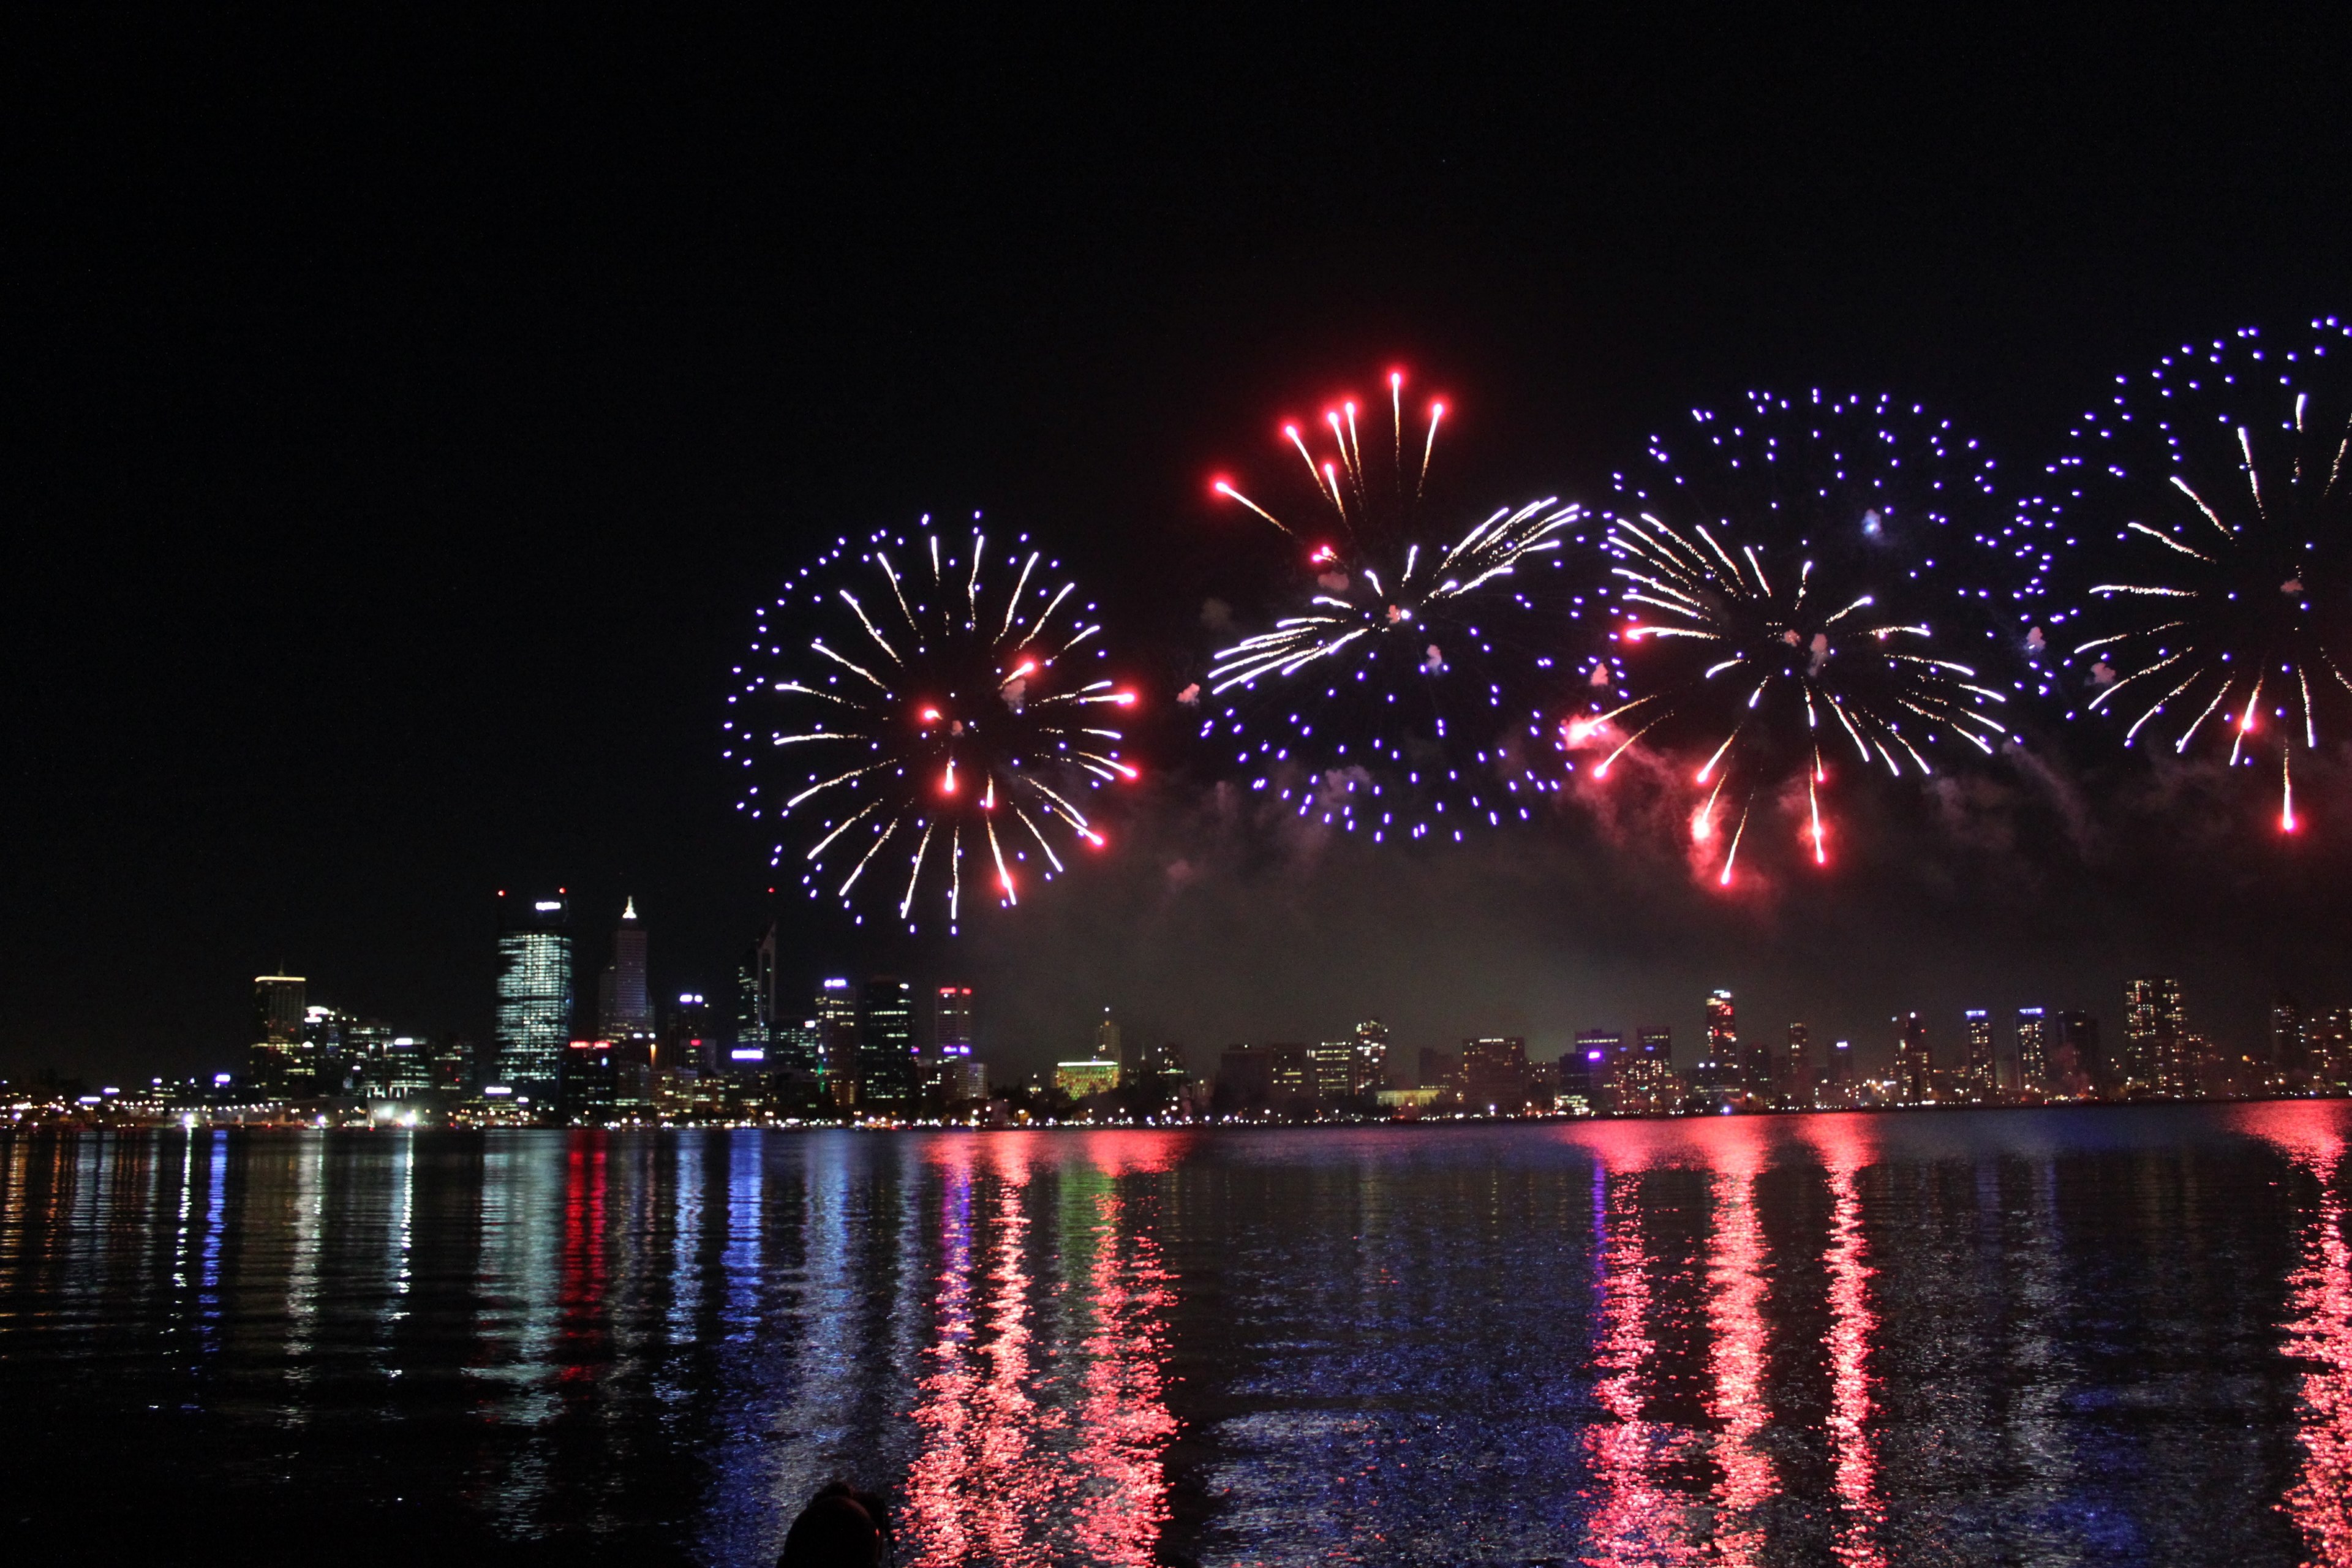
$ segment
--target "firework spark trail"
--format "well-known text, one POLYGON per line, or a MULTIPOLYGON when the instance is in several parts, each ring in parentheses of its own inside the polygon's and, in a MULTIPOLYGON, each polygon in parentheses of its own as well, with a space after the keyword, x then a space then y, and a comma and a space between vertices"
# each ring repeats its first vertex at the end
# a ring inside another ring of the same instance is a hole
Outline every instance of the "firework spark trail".
POLYGON ((2126 747, 2146 732, 2185 756, 2202 736, 2227 732, 2226 767, 2256 766, 2265 747, 2276 746, 2280 831, 2294 835, 2304 824, 2294 801, 2293 751, 2315 752, 2352 716, 2341 664, 2352 652, 2352 489, 2342 484, 2342 458, 2352 435, 2352 327, 2331 316, 2274 341, 2252 329, 2166 356, 2147 374, 2120 376, 2108 406, 2088 412, 2068 435, 2075 447, 2049 468, 2053 494, 2020 509, 2072 537, 2060 584, 2039 607, 2032 644, 2070 717, 2103 712, 2123 724, 2126 747))
POLYGON ((1625 692, 1592 701, 1559 727, 1565 750, 1604 749, 1590 775, 1597 784, 1636 742, 1688 761, 1688 782, 1708 792, 1690 818, 1691 843, 1728 888, 1759 806, 1801 814, 1796 839, 1816 867, 1828 866, 1826 808, 1837 754, 1898 779, 1930 775, 1937 742, 1958 742, 1981 757, 2010 734, 1997 710, 2010 697, 1972 664, 1943 655, 1933 626, 1945 616, 1989 628, 1991 616, 1962 606, 1992 600, 1991 580, 2038 584, 2049 553, 2040 542, 2000 531, 1987 458, 1946 423, 1884 398, 1780 399, 1759 394, 1732 416, 1695 414, 1700 437, 1685 460, 1657 440, 1650 455, 1664 477, 1654 494, 1619 475, 1620 510, 1611 512, 1601 546, 1610 559, 1627 674, 1625 692), (1937 555, 1960 557, 1945 574, 1936 574, 1937 555), (1803 800, 1790 793, 1801 768, 1803 800))
POLYGON ((1560 567, 1581 509, 1553 499, 1495 510, 1466 530, 1447 522, 1425 499, 1444 403, 1428 405, 1425 429, 1412 428, 1402 372, 1389 373, 1390 435, 1377 433, 1379 404, 1343 399, 1320 418, 1330 450, 1321 457, 1296 421, 1281 426, 1282 442, 1308 469, 1314 506, 1304 515, 1257 500, 1223 478, 1211 488, 1307 548, 1308 585, 1267 630, 1243 638, 1214 655, 1200 688, 1210 710, 1200 732, 1286 808, 1330 826, 1412 840, 1528 818, 1558 783, 1535 760, 1550 746, 1548 720, 1563 627, 1586 607, 1575 575, 1560 567))
POLYGON ((1105 843, 1080 802, 1097 786, 1139 776, 1119 753, 1124 736, 1107 718, 1137 700, 1099 671, 1106 659, 1092 606, 1057 617, 1076 584, 1049 585, 1059 567, 1029 550, 1006 589, 991 583, 988 542, 976 522, 967 542, 945 548, 926 517, 915 542, 885 531, 857 548, 844 541, 789 582, 772 607, 763 610, 723 729, 725 759, 744 770, 746 789, 737 809, 775 827, 771 867, 796 866, 811 899, 834 899, 862 922, 858 900, 869 891, 913 929, 926 908, 937 910, 953 932, 965 911, 965 858, 984 854, 997 905, 1017 906, 1020 877, 1033 843, 1045 880, 1065 870, 1055 836, 1105 843), (1006 812, 1022 826, 1000 835, 996 818, 1006 812), (872 571, 888 589, 860 595, 872 571), (865 647, 862 663, 840 649, 865 647))

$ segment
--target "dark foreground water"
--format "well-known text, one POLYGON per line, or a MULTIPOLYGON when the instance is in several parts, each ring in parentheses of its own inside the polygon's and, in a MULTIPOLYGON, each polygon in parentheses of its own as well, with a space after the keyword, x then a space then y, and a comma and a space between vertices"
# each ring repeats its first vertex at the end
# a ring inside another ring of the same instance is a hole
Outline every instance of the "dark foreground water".
POLYGON ((900 1517, 899 1563, 2352 1563, 2352 1259, 2344 1226, 2346 1106, 2296 1105, 1372 1131, 943 1134, 168 1134, 0 1141, 0 1549, 89 1561, 771 1563, 798 1502, 836 1473, 888 1490, 900 1517))

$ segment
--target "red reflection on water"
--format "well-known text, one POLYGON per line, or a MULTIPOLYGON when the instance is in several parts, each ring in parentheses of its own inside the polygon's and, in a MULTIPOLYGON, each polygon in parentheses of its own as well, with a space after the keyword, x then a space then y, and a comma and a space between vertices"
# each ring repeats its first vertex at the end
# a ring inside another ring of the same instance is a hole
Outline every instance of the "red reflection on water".
POLYGON ((923 1396, 913 1416, 929 1433, 925 1449, 910 1468, 906 1484, 915 1564, 961 1563, 976 1552, 1003 1564, 1043 1560, 1027 1542, 1024 1522, 1043 1511, 1038 1476, 1028 1461, 1035 1411, 1023 1385, 1030 1367, 1029 1280, 1024 1254, 1029 1226, 1025 1197, 1035 1134, 1005 1134, 987 1140, 997 1189, 992 1216, 995 1233, 986 1258, 986 1298, 975 1324, 971 1305, 975 1268, 970 1225, 971 1163, 950 1160, 947 1177, 950 1245, 940 1275, 940 1336, 927 1352, 938 1368, 920 1383, 923 1396))
MULTIPOLYGON (((1076 1509, 1077 1541, 1097 1562, 1146 1568, 1156 1561, 1156 1547, 1170 1513, 1164 1453, 1177 1425, 1166 1404, 1167 1368, 1166 1316, 1173 1299, 1172 1276, 1164 1266, 1157 1238, 1114 1184, 1096 1197, 1098 1246, 1094 1274, 1094 1331, 1082 1344, 1087 1361, 1079 1418, 1082 1441, 1073 1458, 1083 1494, 1076 1509)), ((1160 1173, 1171 1167, 1188 1140, 1173 1133, 1106 1133, 1088 1138, 1087 1154, 1114 1182, 1122 1173, 1160 1173)))
POLYGON ((559 1292, 561 1321, 557 1355, 563 1364, 558 1379, 563 1384, 583 1385, 577 1392, 584 1394, 602 1371, 595 1351, 604 1336, 604 1302, 606 1276, 606 1140, 601 1132, 575 1132, 568 1152, 563 1228, 564 1243, 559 1292))
POLYGON ((1716 1491, 1719 1510, 1715 1534, 1716 1552, 1727 1563, 1752 1563, 1765 1542, 1757 1510, 1777 1491, 1773 1465, 1756 1439, 1768 1420, 1764 1386, 1769 1331, 1765 1317, 1764 1238, 1755 1200, 1755 1182, 1765 1163, 1765 1133, 1753 1120, 1716 1122, 1706 1139, 1717 1192, 1717 1215, 1708 1257, 1709 1319, 1714 1342, 1711 1359, 1715 1387, 1708 1412, 1720 1427, 1716 1454, 1722 1476, 1716 1491))
POLYGON ((936 1156, 945 1170, 937 1331, 914 1416, 926 1440, 906 1479, 908 1562, 940 1568, 970 1561, 1040 1564, 1085 1560, 1148 1568, 1170 1513, 1164 1455, 1177 1426, 1167 1406, 1167 1315, 1175 1292, 1143 1199, 1117 1190, 1118 1177, 1169 1170, 1188 1141, 1182 1134, 1092 1135, 1079 1146, 1095 1171, 1063 1165, 1064 1219, 1055 1234, 1074 1244, 1046 1322, 1082 1321, 1078 1338, 1034 1347, 1027 1265, 1031 1163, 1053 1152, 1036 1134, 989 1138, 995 1201, 974 1205, 971 1142, 936 1156))
POLYGON ((1661 1473, 1678 1446, 1674 1430, 1646 1419, 1643 1386, 1657 1352, 1652 1326, 1651 1260, 1642 1231, 1642 1174, 1665 1143, 1647 1123, 1626 1121, 1576 1128, 1576 1140, 1594 1148, 1606 1194, 1601 1206, 1601 1300, 1594 1394, 1609 1418, 1593 1425, 1586 1438, 1600 1493, 1588 1524, 1587 1563, 1624 1564, 1696 1560, 1702 1553, 1685 1536, 1686 1500, 1667 1487, 1661 1473))
POLYGON ((2301 1530, 2315 1563, 2352 1563, 2352 1248, 2347 1246, 2339 1184, 2345 1151, 2342 1110, 2336 1106, 2276 1102, 2235 1108, 2236 1125, 2273 1143, 2313 1175, 2318 1184, 2318 1205, 2305 1230, 2303 1264, 2288 1279, 2294 1317, 2286 1325, 2290 1357, 2303 1363, 2298 1438, 2305 1453, 2302 1474, 2282 1499, 2281 1507, 2301 1530))
POLYGON ((1867 1426, 1874 1404, 1868 1355, 1878 1327, 1867 1284, 1874 1272, 1867 1261, 1857 1175, 1874 1158, 1874 1147, 1864 1126, 1850 1116, 1801 1117, 1802 1132, 1822 1159, 1832 1207, 1823 1263, 1829 1280, 1830 1325, 1826 1338, 1831 1384, 1831 1406, 1827 1423, 1832 1452, 1835 1489, 1845 1510, 1832 1547, 1840 1562, 1859 1568, 1878 1568, 1885 1562, 1876 1539, 1884 1510, 1877 1494, 1874 1442, 1867 1426))

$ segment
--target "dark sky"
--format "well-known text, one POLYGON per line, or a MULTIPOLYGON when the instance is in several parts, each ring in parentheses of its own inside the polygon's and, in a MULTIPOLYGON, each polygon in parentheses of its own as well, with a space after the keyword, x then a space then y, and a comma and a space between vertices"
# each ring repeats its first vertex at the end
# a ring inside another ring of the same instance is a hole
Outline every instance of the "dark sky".
MULTIPOLYGON (((2189 337, 2352 307, 2352 112, 2344 26, 2231 8, 2000 30, 1920 23, 1909 6, 1831 9, 1803 27, 1656 8, 1641 32, 1456 30, 1441 8, 1401 21, 1109 19, 1020 30, 981 12, 742 30, 593 7, 542 20, 291 17, 217 6, 115 28, 76 8, 8 23, 9 205, 0 234, 8 560, 0 580, 0 1067, 126 1075, 232 1065, 243 1046, 251 974, 289 964, 321 999, 421 1029, 487 1027, 495 889, 570 887, 592 932, 635 894, 664 990, 716 986, 768 903, 717 758, 718 713, 753 603, 833 535, 975 507, 1052 538, 1112 616, 1124 658, 1149 685, 1197 654, 1230 521, 1205 504, 1211 468, 1256 459, 1276 412, 1399 360, 1447 384, 1464 411, 1456 459, 1499 495, 1597 495, 1645 432, 1751 384, 1895 388, 1948 407, 2027 468, 2107 376, 2189 337)), ((1875 1046, 1890 1009, 2041 1002, 2103 1008, 2133 970, 2178 969, 2197 1022, 2243 1036, 2274 984, 2352 1002, 2344 963, 2351 788, 2287 858, 2227 792, 2060 757, 2092 832, 2074 844, 2013 769, 1967 805, 1890 800, 1837 875, 1725 904, 1580 818, 1450 857, 1284 841, 1222 812, 1163 720, 1161 776, 1109 862, 952 949, 866 947, 826 918, 785 905, 790 973, 889 964, 984 984, 992 1051, 1023 1067, 1070 1053, 1099 1005, 1190 1046, 1311 1035, 1379 1011, 1411 1047, 1508 1026, 1555 1050, 1572 1027, 1658 1016, 1695 1032, 1701 989, 1733 984, 1750 1021, 1801 1016, 1875 1046)))

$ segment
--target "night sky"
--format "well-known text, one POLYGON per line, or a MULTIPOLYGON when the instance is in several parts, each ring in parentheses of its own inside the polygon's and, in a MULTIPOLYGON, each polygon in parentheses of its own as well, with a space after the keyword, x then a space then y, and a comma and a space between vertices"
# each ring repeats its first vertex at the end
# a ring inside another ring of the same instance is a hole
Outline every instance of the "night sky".
POLYGON ((1856 6, 1800 29, 1666 12, 1643 34, 1457 32, 1439 9, 1403 24, 1164 18, 1012 30, 991 17, 876 16, 870 32, 712 29, 669 16, 359 22, 212 8, 131 29, 12 21, 0 510, 11 545, 0 581, 0 1068, 127 1076, 237 1065, 254 973, 287 964, 323 1000, 415 1030, 488 1029, 495 889, 569 888, 582 917, 583 992, 625 892, 647 918, 659 990, 713 989, 767 915, 765 853, 734 812, 717 725, 755 602, 833 537, 971 509, 1049 539, 1106 609, 1118 662, 1157 703, 1141 726, 1153 780, 1113 825, 1117 852, 953 945, 894 943, 782 900, 790 978, 882 968, 983 985, 988 1054, 1023 1069, 1078 1050, 1100 1005, 1195 1057, 1234 1038, 1311 1038, 1377 1012, 1410 1048, 1504 1029, 1555 1052, 1575 1027, 1661 1018, 1695 1038, 1703 989, 1732 985, 1750 1028, 1802 1017, 1876 1054, 1895 1007, 1927 1007, 1949 1045, 1961 1005, 2092 1006, 2113 1030, 2126 974, 2181 973, 2194 1026, 2250 1044, 2273 986, 2352 1004, 2352 780, 2313 780, 2305 840, 2282 850, 2254 785, 2124 767, 2090 735, 2040 758, 2078 815, 2012 764, 1939 798, 1882 791, 1836 871, 1724 901, 1663 857, 1570 816, 1462 849, 1407 851, 1273 833, 1221 800, 1169 697, 1210 647, 1203 598, 1250 603, 1239 521, 1206 495, 1208 475, 1268 462, 1274 418, 1402 363, 1461 410, 1450 459, 1471 489, 1598 500, 1648 433, 1751 386, 1899 390, 1979 430, 2021 479, 2110 377, 2193 337, 2352 309, 2352 55, 2343 26, 2239 14, 1942 33, 1856 6))

